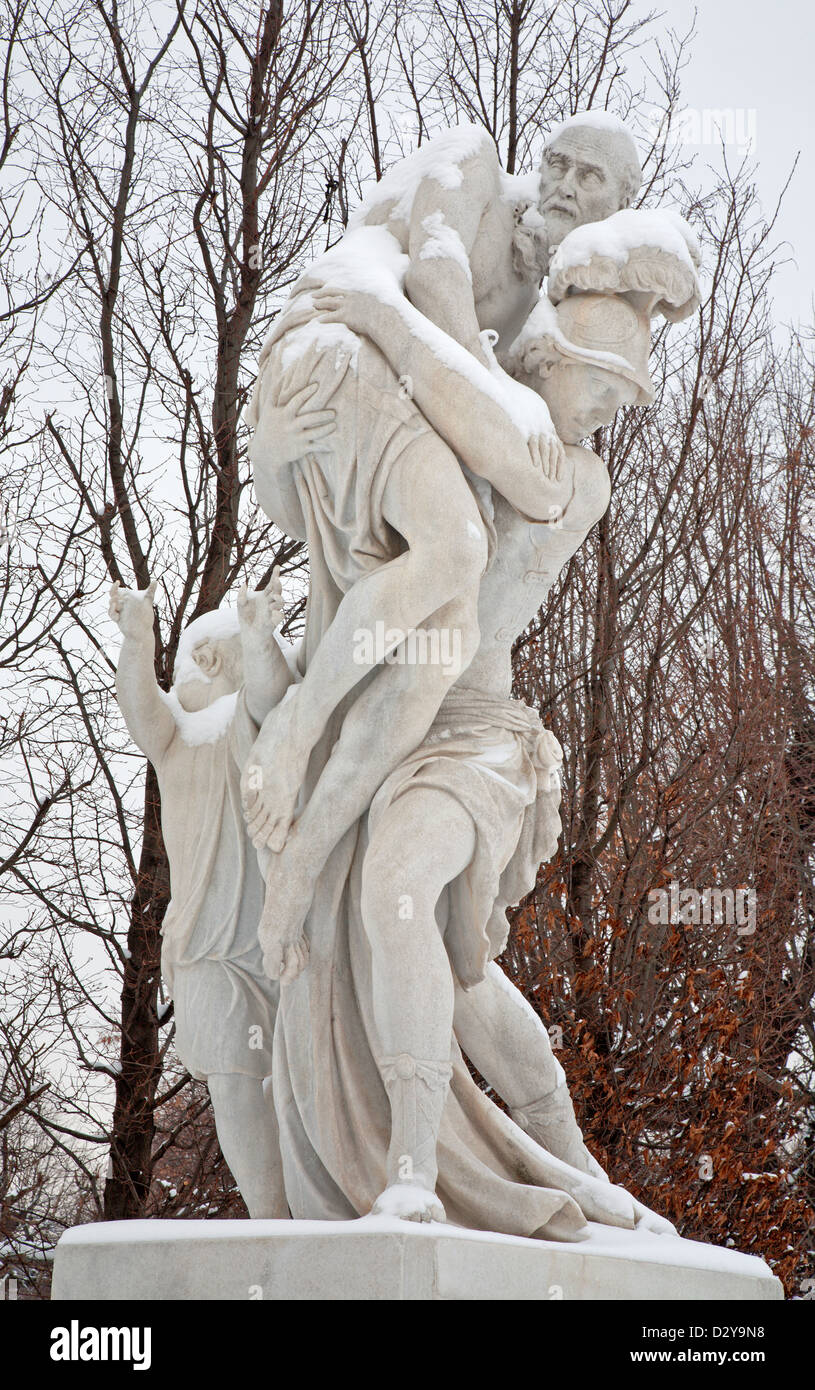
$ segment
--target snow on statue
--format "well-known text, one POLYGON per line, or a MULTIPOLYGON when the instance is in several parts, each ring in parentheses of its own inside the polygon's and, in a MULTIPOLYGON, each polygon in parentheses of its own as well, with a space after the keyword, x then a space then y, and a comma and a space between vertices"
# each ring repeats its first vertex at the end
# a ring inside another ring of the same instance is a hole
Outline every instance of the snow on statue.
POLYGON ((553 249, 567 231, 628 206, 642 178, 633 139, 617 118, 591 113, 561 125, 547 142, 532 201, 527 184, 502 173, 495 144, 482 128, 463 126, 443 134, 390 170, 355 215, 348 234, 301 278, 264 348, 250 420, 259 426, 251 450, 259 501, 284 531, 320 546, 339 599, 295 695, 265 721, 251 762, 264 774, 244 783, 251 837, 279 855, 269 869, 264 941, 289 976, 304 948, 293 883, 310 885, 319 869, 318 842, 326 856, 370 800, 382 780, 420 742, 459 671, 434 662, 404 670, 371 668, 354 659, 354 634, 377 621, 395 635, 416 629, 456 631, 463 670, 478 648, 477 590, 488 559, 488 530, 479 501, 478 483, 495 485, 506 499, 538 521, 563 514, 574 485, 548 411, 541 398, 501 373, 483 333, 497 334, 498 347, 508 347, 539 300, 539 285, 553 249), (426 334, 438 326, 431 343, 440 380, 417 407, 409 367, 397 378, 410 387, 396 391, 393 368, 379 346, 340 323, 324 324, 311 291, 324 285, 356 287, 395 303, 402 285, 426 334), (337 432, 282 477, 268 463, 275 444, 262 405, 283 406, 308 380, 319 384, 315 402, 336 412, 337 432), (501 405, 501 444, 463 457, 479 482, 472 488, 449 441, 454 404, 444 366, 501 405), (343 721, 343 738, 322 772, 333 837, 324 813, 292 824, 311 756, 337 705, 366 678, 366 686, 343 721), (387 737, 373 748, 370 731, 387 727, 387 737), (346 792, 352 775, 356 798, 346 792))

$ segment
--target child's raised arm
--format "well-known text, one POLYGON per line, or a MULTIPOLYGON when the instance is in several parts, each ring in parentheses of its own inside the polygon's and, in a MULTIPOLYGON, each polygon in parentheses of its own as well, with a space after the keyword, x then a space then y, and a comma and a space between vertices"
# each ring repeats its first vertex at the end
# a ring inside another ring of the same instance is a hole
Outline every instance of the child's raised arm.
POLYGON ((135 592, 123 588, 116 582, 111 587, 109 612, 124 636, 115 675, 117 699, 129 731, 135 743, 155 766, 169 745, 177 726, 156 681, 154 667, 155 645, 153 625, 153 597, 156 585, 153 580, 145 591, 135 592))
POLYGON ((282 595, 279 568, 275 568, 266 590, 250 592, 245 586, 239 593, 237 602, 243 657, 244 682, 249 713, 258 725, 262 724, 270 710, 278 704, 294 678, 274 634, 283 616, 282 595))

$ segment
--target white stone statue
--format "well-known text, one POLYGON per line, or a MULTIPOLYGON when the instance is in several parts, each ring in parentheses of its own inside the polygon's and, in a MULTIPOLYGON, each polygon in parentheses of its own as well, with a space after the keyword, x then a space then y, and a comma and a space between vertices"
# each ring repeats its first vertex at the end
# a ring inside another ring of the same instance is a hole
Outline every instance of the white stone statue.
MULTIPOLYGON (((672 1229, 602 1177, 587 1154, 545 1032, 492 960, 506 941, 505 907, 531 889, 539 863, 553 852, 558 830, 557 749, 532 712, 509 698, 511 642, 539 606, 554 576, 608 504, 608 475, 597 456, 573 446, 621 406, 649 400, 647 306, 618 296, 567 295, 557 311, 534 296, 530 326, 499 349, 522 380, 506 377, 483 338, 478 360, 405 299, 414 268, 387 227, 360 226, 310 271, 266 345, 252 415, 258 426, 251 450, 259 498, 271 517, 310 543, 311 585, 300 685, 267 720, 243 779, 254 842, 274 848, 261 935, 267 968, 285 981, 275 1045, 275 1074, 287 1192, 294 1215, 353 1215, 373 1209, 417 1220, 447 1217, 461 1224, 525 1234, 577 1235, 589 1216, 615 1225, 672 1229), (274 453, 275 432, 296 422, 290 402, 306 400, 336 422, 305 459, 281 462, 274 453), (460 634, 461 667, 391 661, 420 622, 460 634), (528 1138, 475 1088, 458 1052, 458 1041, 545 1149, 528 1138), (386 651, 361 670, 353 667, 353 637, 376 622, 384 624, 386 651)), ((459 268, 466 259, 448 222, 429 213, 434 249, 421 240, 418 258, 459 268)), ((455 185, 455 176, 429 146, 421 174, 402 178, 402 198, 416 201, 426 184, 455 185)), ((461 183, 472 152, 465 151, 457 167, 461 183)))
MULTIPOLYGON (((231 1242, 224 1282, 241 1296, 249 1265, 276 1289, 336 1290, 334 1249, 343 1251, 352 1286, 380 1298, 384 1269, 398 1297, 448 1297, 484 1285, 488 1268, 523 1290, 528 1270, 545 1298, 551 1269, 564 1270, 572 1298, 601 1288, 619 1297, 687 1286, 680 1269, 708 1269, 709 1247, 694 1261, 689 1242, 653 1241, 674 1228, 609 1179, 584 1145, 562 1069, 539 1018, 496 963, 508 936, 506 909, 530 892, 560 833, 560 748, 535 711, 512 697, 511 646, 611 500, 607 468, 583 441, 624 407, 653 400, 648 368, 651 316, 682 319, 698 304, 698 248, 690 228, 672 213, 630 210, 641 176, 634 140, 615 118, 588 112, 549 136, 538 176, 508 179, 487 134, 466 126, 436 138, 389 172, 355 214, 344 238, 303 275, 265 345, 250 413, 255 489, 263 509, 288 535, 308 541, 310 583, 304 637, 295 654, 274 641, 281 590, 239 597, 238 617, 220 612, 195 621, 181 639, 172 694, 160 692, 153 673, 152 596, 113 591, 111 609, 125 635, 116 683, 128 727, 157 770, 173 888, 161 959, 175 998, 178 1050, 189 1069, 209 1082, 221 1144, 252 1215, 293 1215, 259 1242, 231 1242), (574 1262, 548 1247, 530 1264, 528 1243, 477 1241, 473 1230, 567 1242, 588 1239, 590 1221, 607 1228, 574 1262), (393 1218, 471 1228, 448 1241, 443 1228, 395 1240, 393 1218), (508 1115, 473 1081, 465 1056, 509 1109, 508 1115), (343 1223, 374 1213, 361 1227, 303 1227, 296 1220, 343 1223), (482 1276, 469 1279, 471 1251, 482 1276)), ((88 1287, 101 1261, 92 1238, 68 1242, 57 1269, 59 1289, 88 1287)), ((733 1268, 719 1260, 735 1296, 778 1296, 767 1268, 733 1268)))
POLYGON ((287 1217, 275 1111, 271 1094, 272 1042, 280 987, 263 973, 257 931, 263 900, 263 880, 241 815, 239 773, 267 711, 280 700, 293 677, 272 634, 281 617, 279 575, 263 593, 241 593, 237 612, 220 610, 197 619, 186 629, 179 644, 170 696, 158 687, 154 673, 153 584, 138 594, 113 585, 109 610, 123 634, 116 679, 117 697, 131 736, 156 769, 161 796, 161 824, 169 862, 172 896, 163 925, 162 975, 174 1003, 177 1054, 193 1076, 208 1083, 221 1149, 253 1217, 287 1217))

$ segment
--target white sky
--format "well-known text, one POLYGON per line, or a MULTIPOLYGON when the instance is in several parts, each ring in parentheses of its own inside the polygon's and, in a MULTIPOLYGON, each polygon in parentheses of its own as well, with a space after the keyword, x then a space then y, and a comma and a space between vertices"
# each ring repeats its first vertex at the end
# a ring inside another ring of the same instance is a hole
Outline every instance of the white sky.
MULTIPOLYGON (((797 153, 802 154, 776 226, 779 238, 790 242, 796 263, 779 270, 775 290, 776 314, 780 321, 812 321, 815 290, 815 20, 814 0, 696 0, 656 0, 667 24, 683 32, 697 11, 697 33, 683 81, 684 104, 698 111, 731 109, 744 112, 741 129, 746 130, 749 113, 754 113, 757 184, 765 214, 770 215, 797 153)), ((720 162, 721 154, 713 145, 702 145, 697 152, 697 165, 720 162)))

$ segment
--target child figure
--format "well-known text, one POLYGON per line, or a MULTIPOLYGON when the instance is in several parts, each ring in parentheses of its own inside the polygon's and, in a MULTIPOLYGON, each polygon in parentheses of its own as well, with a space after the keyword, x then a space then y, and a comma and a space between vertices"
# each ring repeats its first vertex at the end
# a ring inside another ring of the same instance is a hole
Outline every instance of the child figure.
POLYGON ((208 1085, 221 1149, 253 1218, 287 1218, 276 1114, 271 1094, 272 1046, 279 987, 264 975, 257 935, 265 891, 256 856, 245 830, 239 791, 241 764, 269 708, 278 701, 293 678, 273 634, 282 614, 279 576, 276 571, 266 591, 240 594, 237 612, 222 609, 199 617, 183 633, 177 653, 172 691, 168 696, 159 688, 154 675, 153 582, 139 594, 112 585, 109 613, 124 634, 116 674, 117 697, 132 738, 154 766, 160 787, 162 830, 169 860, 172 896, 162 929, 162 972, 167 989, 174 997, 177 1051, 191 1074, 208 1085))

